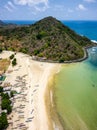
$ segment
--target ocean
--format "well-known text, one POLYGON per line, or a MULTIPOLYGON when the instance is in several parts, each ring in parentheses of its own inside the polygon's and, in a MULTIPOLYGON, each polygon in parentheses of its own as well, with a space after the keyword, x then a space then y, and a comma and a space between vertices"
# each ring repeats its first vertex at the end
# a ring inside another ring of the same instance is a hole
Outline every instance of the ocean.
MULTIPOLYGON (((61 21, 61 22, 69 27, 77 33, 81 35, 82 35, 86 36, 92 40, 96 40, 97 42, 97 21, 66 21, 65 20, 61 21)), ((20 25, 26 24, 24 25, 29 24, 33 24, 37 21, 33 21, 29 20, 31 21, 23 20, 25 21, 15 20, 4 20, 5 23, 12 23, 20 25)))
MULTIPOLYGON (((62 66, 61 70, 55 77, 55 82, 54 80, 55 86, 54 84, 55 89, 54 94, 54 99, 56 106, 54 109, 56 108, 58 115, 60 115, 61 118, 60 123, 62 120, 62 124, 65 128, 63 129, 68 130, 97 130, 97 66, 96 66, 87 60, 86 61, 78 63, 68 64, 62 66), (63 124, 64 121, 64 126, 63 124)), ((96 59, 97 61, 97 56, 96 59)))
MULTIPOLYGON (((54 84, 55 82, 54 88, 55 86, 54 98, 55 96, 54 100, 56 105, 56 110, 58 114, 61 118, 60 123, 62 119, 62 125, 64 122, 64 126, 63 124, 65 130, 97 130, 97 47, 95 47, 88 49, 88 51, 89 57, 85 61, 77 63, 67 64, 62 65, 62 67, 59 73, 57 75, 56 73, 54 84)), ((64 21, 64 23, 72 29, 74 30, 81 35, 85 35, 86 36, 92 40, 97 40, 97 22, 95 21, 64 21)))
POLYGON ((97 21, 62 21, 62 23, 66 25, 79 34, 83 36, 83 35, 88 37, 88 38, 92 40, 96 40, 97 42, 97 21))
POLYGON ((29 20, 31 21, 27 20, 4 20, 5 23, 10 23, 20 25, 24 25, 33 24, 37 21, 33 21, 29 20))

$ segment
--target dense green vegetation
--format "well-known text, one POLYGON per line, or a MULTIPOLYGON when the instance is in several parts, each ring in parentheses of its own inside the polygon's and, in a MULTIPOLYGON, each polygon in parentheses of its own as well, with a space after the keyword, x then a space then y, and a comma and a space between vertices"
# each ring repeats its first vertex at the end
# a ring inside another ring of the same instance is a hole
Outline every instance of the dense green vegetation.
POLYGON ((8 126, 7 116, 6 113, 3 112, 0 117, 0 130, 3 130, 7 128, 8 126))
POLYGON ((1 105, 2 110, 5 110, 6 109, 8 114, 10 114, 12 110, 11 103, 11 101, 10 101, 8 93, 1 93, 2 100, 1 105))
MULTIPOLYGON (((12 107, 10 97, 11 97, 15 96, 14 95, 14 91, 12 91, 10 92, 10 96, 9 96, 7 92, 5 93, 2 86, 0 86, 0 92, 1 104, 1 108, 0 109, 4 110, 7 110, 7 113, 3 112, 0 114, 0 130, 3 130, 7 128, 8 127, 7 114, 10 114, 12 110, 12 107)), ((1 111, 2 110, 0 110, 0 111, 1 111)))
POLYGON ((72 60, 78 59, 83 57, 84 56, 83 47, 93 45, 93 44, 89 39, 84 36, 83 37, 78 35, 72 30, 65 26, 59 21, 52 17, 47 17, 37 22, 33 25, 25 26, 17 26, 13 28, 3 27, 0 28, 0 35, 2 36, 0 42, 0 46, 2 49, 9 50, 18 51, 39 57, 45 57, 45 59, 50 60, 62 62, 72 60))

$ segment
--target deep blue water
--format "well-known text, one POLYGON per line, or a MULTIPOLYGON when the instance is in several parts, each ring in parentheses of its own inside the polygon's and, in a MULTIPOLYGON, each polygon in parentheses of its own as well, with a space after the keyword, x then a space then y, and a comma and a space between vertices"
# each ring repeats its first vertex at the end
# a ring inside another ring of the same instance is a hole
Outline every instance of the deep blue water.
POLYGON ((69 27, 73 30, 77 32, 78 34, 86 36, 90 39, 92 40, 96 40, 97 42, 97 21, 62 21, 62 23, 63 23, 69 27))
MULTIPOLYGON (((96 40, 97 42, 97 21, 62 21, 62 23, 69 27, 76 32, 81 35, 87 36, 88 38, 92 40, 96 40)), ((20 25, 27 24, 33 24, 36 22, 34 21, 30 21, 32 20, 28 21, 24 20, 26 21, 21 21, 17 20, 19 21, 5 20, 4 22, 8 23, 12 23, 20 25)))
POLYGON ((5 23, 11 23, 19 25, 24 25, 33 24, 37 21, 33 21, 29 20, 31 21, 23 20, 24 21, 16 20, 4 20, 5 23))

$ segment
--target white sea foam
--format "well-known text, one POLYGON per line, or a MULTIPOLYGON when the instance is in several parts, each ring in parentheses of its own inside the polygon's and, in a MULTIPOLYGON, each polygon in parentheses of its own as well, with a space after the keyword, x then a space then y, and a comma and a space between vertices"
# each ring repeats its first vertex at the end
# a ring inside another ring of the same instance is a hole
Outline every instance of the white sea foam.
POLYGON ((97 43, 97 41, 95 40, 91 40, 92 42, 97 43))

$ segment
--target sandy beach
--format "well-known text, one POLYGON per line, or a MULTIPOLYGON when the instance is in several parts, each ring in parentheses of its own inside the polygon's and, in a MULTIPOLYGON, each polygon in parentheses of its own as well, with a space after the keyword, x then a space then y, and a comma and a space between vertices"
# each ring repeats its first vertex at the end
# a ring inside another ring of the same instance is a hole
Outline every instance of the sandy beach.
MULTIPOLYGON (((10 65, 6 73, 6 78, 3 84, 10 83, 11 89, 11 90, 15 90, 17 93, 12 100, 13 100, 13 108, 12 113, 8 116, 9 122, 10 123, 8 129, 6 130, 13 130, 11 129, 20 130, 50 130, 50 125, 47 112, 46 110, 45 99, 45 94, 48 82, 49 77, 56 71, 59 71, 57 70, 59 66, 58 64, 48 63, 33 61, 31 57, 27 55, 21 53, 17 53, 15 56, 15 57, 17 60, 17 64, 14 68, 10 65)), ((14 53, 15 52, 4 51, 1 55, 0 53, 0 57, 4 58, 8 58, 10 55, 14 53)))

